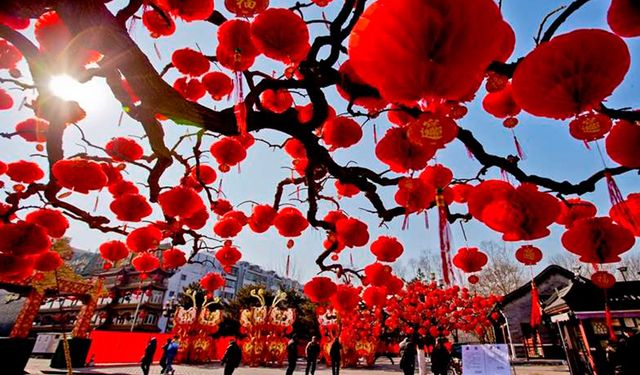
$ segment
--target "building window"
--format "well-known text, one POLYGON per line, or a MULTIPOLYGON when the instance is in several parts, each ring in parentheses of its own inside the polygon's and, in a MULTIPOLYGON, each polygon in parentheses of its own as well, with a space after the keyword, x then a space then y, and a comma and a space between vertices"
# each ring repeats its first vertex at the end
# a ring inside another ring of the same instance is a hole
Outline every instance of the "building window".
POLYGON ((150 315, 147 315, 144 321, 144 324, 147 325, 151 325, 156 324, 156 315, 152 314, 148 314, 150 315))
POLYGON ((173 297, 175 294, 175 292, 174 291, 170 291, 168 295, 169 297, 173 297))
POLYGON ((185 281, 187 279, 187 275, 185 274, 181 274, 180 279, 181 281, 185 281))

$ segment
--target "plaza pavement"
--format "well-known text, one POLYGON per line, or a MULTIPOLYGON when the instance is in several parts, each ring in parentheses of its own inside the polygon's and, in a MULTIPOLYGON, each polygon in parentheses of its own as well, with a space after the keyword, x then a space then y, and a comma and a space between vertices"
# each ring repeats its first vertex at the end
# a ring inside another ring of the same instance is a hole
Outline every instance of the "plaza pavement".
MULTIPOLYGON (((566 366, 548 365, 527 365, 521 364, 513 367, 512 374, 517 375, 568 375, 569 371, 566 366)), ((106 374, 113 375, 141 375, 142 373, 138 366, 115 366, 111 367, 98 366, 98 367, 74 370, 74 374, 79 375, 91 374, 96 375, 106 374)), ((402 374, 397 365, 393 365, 385 358, 380 358, 374 369, 342 369, 340 373, 344 375, 365 375, 374 372, 379 375, 394 374, 402 374)), ((174 366, 176 375, 222 375, 223 371, 219 364, 198 366, 190 366, 178 365, 174 366)), ((25 370, 31 375, 52 374, 67 375, 65 370, 54 370, 49 368, 49 360, 39 359, 31 359, 25 370)), ((241 367, 235 371, 234 375, 282 375, 286 372, 284 368, 257 368, 241 367)), ((327 375, 332 372, 323 365, 319 365, 316 375, 327 375)), ((153 365, 149 375, 160 375, 160 367, 157 365, 153 365)), ((304 374, 304 364, 300 362, 294 374, 304 374)))

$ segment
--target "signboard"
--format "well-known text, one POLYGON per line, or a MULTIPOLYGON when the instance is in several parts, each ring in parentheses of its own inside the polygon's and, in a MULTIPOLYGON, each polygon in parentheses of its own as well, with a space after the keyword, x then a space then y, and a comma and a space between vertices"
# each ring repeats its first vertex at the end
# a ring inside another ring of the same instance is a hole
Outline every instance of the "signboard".
POLYGON ((508 353, 508 349, 506 344, 486 344, 482 345, 464 345, 462 349, 462 375, 510 375, 511 372, 508 353))
POLYGON ((61 338, 61 334, 55 333, 49 334, 38 334, 34 347, 32 351, 33 354, 52 354, 54 353, 61 338))

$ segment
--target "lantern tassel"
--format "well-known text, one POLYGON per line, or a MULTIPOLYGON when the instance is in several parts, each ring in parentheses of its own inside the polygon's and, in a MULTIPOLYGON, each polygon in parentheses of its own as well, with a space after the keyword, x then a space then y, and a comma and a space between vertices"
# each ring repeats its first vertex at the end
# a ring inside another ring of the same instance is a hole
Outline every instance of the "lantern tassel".
POLYGON ((541 324, 542 316, 539 298, 538 291, 534 281, 532 280, 531 287, 532 285, 531 296, 531 307, 530 326, 533 328, 538 326, 541 324))
POLYGON ((613 326, 612 320, 612 316, 608 303, 607 289, 604 290, 605 302, 605 320, 609 335, 610 340, 614 341, 618 341, 617 340, 613 326))
POLYGON ((374 144, 377 144, 378 143, 377 128, 376 124, 373 125, 373 130, 374 144))
POLYGON ((466 149, 467 155, 469 159, 474 160, 475 158, 471 150, 467 147, 465 147, 466 149))
POLYGON ((520 159, 522 160, 526 160, 526 154, 525 154, 521 145, 516 135, 515 136, 515 132, 511 131, 513 132, 513 138, 516 149, 517 154, 520 159))
POLYGON ((159 60, 162 60, 162 56, 156 43, 155 41, 153 44, 154 50, 156 55, 159 60))
POLYGON ((289 277, 290 265, 290 254, 288 254, 287 257, 286 262, 286 266, 285 273, 286 277, 289 277))
POLYGON ((447 219, 447 208, 441 191, 438 191, 436 198, 436 202, 438 207, 439 219, 439 232, 443 281, 449 286, 451 282, 451 260, 450 256, 451 246, 451 233, 448 220, 447 219))
POLYGON ((591 150, 591 145, 590 147, 588 140, 587 142, 585 139, 584 144, 587 150, 591 150))
POLYGON ((425 210, 424 215, 425 228, 428 230, 429 228, 429 222, 428 211, 425 210))
POLYGON ((628 205, 624 202, 624 198, 612 175, 607 171, 605 174, 606 181, 610 199, 612 206, 617 206, 620 210, 622 215, 633 228, 637 228, 637 224, 635 221, 634 216, 629 209, 628 205))
POLYGON ((236 71, 235 74, 236 100, 234 107, 234 112, 239 132, 242 135, 246 134, 247 130, 247 112, 246 105, 244 101, 242 71, 236 71))
POLYGON ((409 225, 409 215, 407 212, 404 216, 404 218, 401 229, 404 231, 404 230, 408 229, 409 225))

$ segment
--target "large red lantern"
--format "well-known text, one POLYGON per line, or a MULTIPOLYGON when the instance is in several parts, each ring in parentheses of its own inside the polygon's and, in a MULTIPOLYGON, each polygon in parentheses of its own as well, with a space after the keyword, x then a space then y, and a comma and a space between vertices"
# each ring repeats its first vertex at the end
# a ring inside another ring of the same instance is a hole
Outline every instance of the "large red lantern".
POLYGON ((596 216, 597 208, 593 203, 576 198, 572 198, 560 203, 560 212, 556 220, 557 223, 563 225, 567 228, 570 228, 576 220, 583 218, 596 216))
POLYGON ((313 278, 305 284, 304 288, 304 292, 307 297, 313 302, 318 303, 328 302, 331 298, 336 292, 337 288, 336 284, 327 277, 317 277, 319 276, 313 278))
POLYGON ((92 190, 99 190, 108 184, 108 179, 99 163, 84 159, 66 159, 57 161, 53 166, 52 171, 59 185, 82 194, 86 194, 92 190))
POLYGON ((489 63, 504 57, 505 51, 514 48, 505 44, 513 43, 495 1, 479 0, 461 2, 445 2, 433 0, 378 0, 367 8, 356 24, 349 41, 349 56, 356 72, 362 79, 377 88, 387 101, 410 103, 423 99, 442 98, 456 101, 469 99, 478 88, 489 63))
POLYGON ((640 193, 635 193, 633 194, 629 194, 626 200, 616 204, 610 209, 609 216, 617 223, 632 231, 635 236, 640 236, 640 193))
POLYGON ((524 245, 517 249, 515 256, 517 260, 521 263, 528 266, 533 266, 542 260, 543 256, 542 251, 538 248, 531 245, 524 245))
POLYGON ((360 77, 356 73, 349 59, 339 67, 340 81, 336 87, 339 94, 345 99, 350 102, 352 101, 351 93, 358 95, 353 98, 353 104, 361 106, 371 111, 375 111, 385 107, 387 103, 383 98, 377 97, 363 96, 357 89, 360 87, 366 87, 367 83, 360 77))
POLYGON ((155 270, 160 267, 160 263, 158 258, 150 253, 145 252, 138 255, 132 259, 132 264, 135 270, 144 274, 151 272, 155 270))
POLYGON ((133 252, 137 253, 151 251, 157 249, 164 236, 161 230, 153 224, 133 230, 127 237, 126 242, 127 247, 133 252))
POLYGON ((62 238, 69 227, 69 223, 65 216, 60 211, 43 208, 44 209, 39 209, 28 214, 25 219, 26 222, 37 224, 44 228, 49 236, 53 238, 62 238))
POLYGON ((394 262, 403 253, 404 249, 401 243, 394 237, 381 236, 372 243, 370 248, 372 254, 376 256, 378 261, 387 262, 394 262))
POLYGON ((338 240, 346 246, 351 248, 365 246, 369 240, 368 226, 363 222, 354 218, 344 218, 339 220, 335 224, 335 230, 338 240))
POLYGON ((471 273, 478 272, 488 263, 488 258, 486 254, 482 252, 477 248, 473 247, 463 247, 458 250, 452 261, 455 266, 460 269, 466 273, 471 273))
POLYGON ((614 286, 616 281, 615 276, 610 273, 606 271, 597 271, 591 275, 591 280, 593 284, 599 288, 604 289, 609 289, 614 286))
POLYGON ((171 57, 172 64, 181 74, 197 77, 201 76, 209 70, 210 66, 210 61, 201 53, 189 48, 182 48, 174 51, 171 57))
POLYGON ((47 132, 49 127, 49 123, 45 120, 38 118, 32 118, 19 122, 21 123, 16 124, 15 131, 21 138, 28 142, 46 142, 47 138, 47 132))
POLYGON ((309 40, 309 32, 306 23, 295 13, 289 9, 279 8, 271 8, 260 13, 255 19, 251 25, 251 32, 252 38, 258 50, 266 56, 275 60, 281 61, 287 64, 301 62, 305 57, 310 47, 309 40))
POLYGON ((615 33, 623 37, 635 37, 640 36, 640 4, 635 0, 612 0, 607 15, 607 20, 610 27, 615 33))
POLYGON ((631 168, 640 168, 640 147, 637 146, 640 144, 640 124, 637 122, 633 123, 625 120, 619 120, 611 130, 609 134, 606 138, 606 151, 613 161, 621 165, 631 168))
POLYGON ((132 222, 138 222, 152 214, 152 208, 145 197, 136 193, 127 193, 129 194, 124 194, 114 199, 110 206, 111 211, 116 214, 118 220, 132 222))
POLYGON ((54 251, 47 251, 36 256, 35 259, 34 267, 37 271, 46 272, 50 272, 55 270, 62 266, 64 262, 60 256, 60 254, 54 251))
POLYGON ((256 58, 260 53, 256 47, 251 37, 251 26, 249 22, 237 19, 225 21, 218 29, 218 46, 216 52, 216 56, 220 64, 228 69, 236 71, 243 71, 249 69, 253 64, 256 58))
POLYGON ((482 105, 485 111, 496 117, 501 119, 503 118, 517 116, 521 111, 521 109, 514 99, 511 84, 507 84, 502 90, 488 93, 483 100, 482 105))
POLYGON ((127 257, 129 253, 129 249, 127 247, 124 242, 113 240, 104 243, 99 246, 99 251, 103 259, 108 261, 114 263, 123 259, 127 257))
POLYGON ((200 279, 200 284, 205 291, 212 293, 218 289, 224 287, 225 283, 225 279, 218 273, 213 272, 207 274, 200 279))
POLYGON ((106 152, 115 161, 134 161, 142 158, 144 152, 142 147, 134 140, 129 138, 121 137, 117 137, 108 142, 105 148, 106 152))
POLYGON ((301 235, 304 230, 308 227, 309 223, 299 210, 293 207, 285 207, 280 210, 274 220, 274 225, 280 234, 281 235, 287 237, 297 237, 301 235))
POLYGON ((635 241, 633 233, 624 227, 613 223, 609 217, 595 217, 581 219, 575 222, 573 226, 563 234, 561 240, 564 247, 569 251, 580 256, 580 261, 587 263, 612 263, 620 261, 620 254, 626 252, 634 245, 635 241))
POLYGON ((225 0, 224 3, 226 9, 230 12, 234 14, 238 17, 252 17, 264 11, 269 5, 269 0, 225 0))
POLYGON ((519 63, 513 77, 513 93, 517 103, 526 111, 537 116, 564 119, 589 110, 598 109, 602 100, 609 96, 622 81, 630 66, 630 57, 628 47, 621 38, 604 30, 590 29, 580 29, 558 36, 549 41, 538 46, 519 63))
POLYGON ((0 224, 0 252, 17 256, 28 256, 42 253, 50 249, 51 245, 50 239, 45 229, 38 224, 22 221, 15 223, 0 224))
POLYGON ((7 164, 6 174, 12 181, 25 183, 29 184, 39 180, 44 177, 44 173, 37 163, 21 160, 20 161, 14 162, 7 164))
POLYGON ((169 269, 176 269, 182 266, 187 262, 186 258, 185 253, 180 250, 175 248, 172 248, 167 250, 163 251, 162 256, 162 268, 166 270, 169 269))

